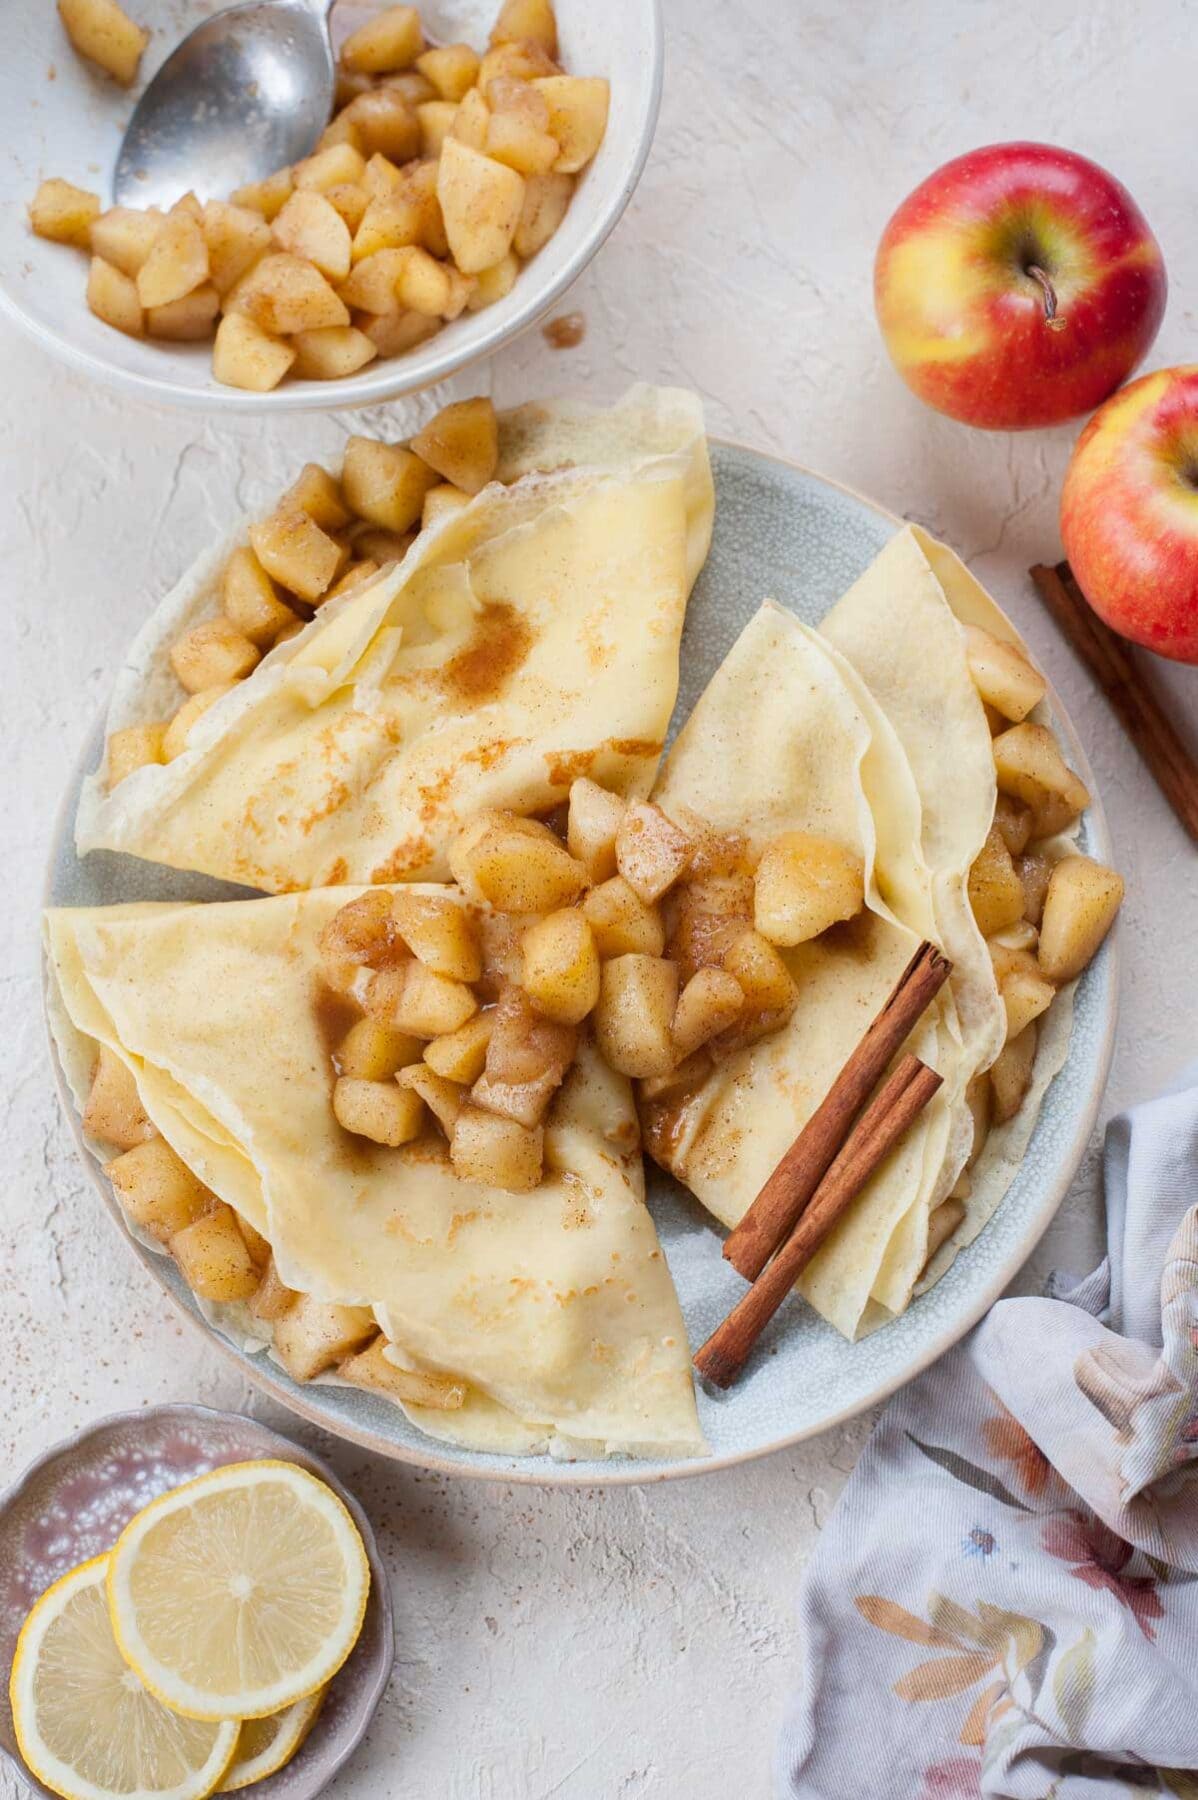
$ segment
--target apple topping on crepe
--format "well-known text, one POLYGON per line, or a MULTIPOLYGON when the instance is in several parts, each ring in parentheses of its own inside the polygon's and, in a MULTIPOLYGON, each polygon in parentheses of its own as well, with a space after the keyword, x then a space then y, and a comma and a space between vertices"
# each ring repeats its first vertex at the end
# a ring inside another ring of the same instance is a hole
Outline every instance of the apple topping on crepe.
POLYGON ((677 819, 644 800, 625 801, 584 776, 573 783, 561 836, 545 822, 501 812, 482 812, 461 832, 448 857, 457 883, 439 895, 374 889, 342 905, 322 931, 318 946, 328 987, 363 1011, 333 1052, 333 1110, 345 1131, 394 1148, 430 1133, 447 1139, 452 1170, 462 1179, 525 1193, 543 1177, 545 1120, 588 1031, 611 1070, 674 1090, 701 1081, 714 1062, 781 1029, 798 1003, 798 989, 778 946, 793 947, 856 915, 864 903, 863 866, 850 849, 819 833, 785 832, 767 841, 757 858, 738 834, 719 834, 693 812, 677 819))

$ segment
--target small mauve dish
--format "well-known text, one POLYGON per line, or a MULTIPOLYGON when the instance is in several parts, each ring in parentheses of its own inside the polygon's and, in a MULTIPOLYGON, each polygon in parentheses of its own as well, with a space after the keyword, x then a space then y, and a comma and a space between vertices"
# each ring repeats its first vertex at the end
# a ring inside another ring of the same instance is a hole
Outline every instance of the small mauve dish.
POLYGON ((390 1589, 370 1524, 359 1506, 326 1464, 307 1450, 252 1419, 191 1404, 175 1404, 109 1416, 38 1458, 0 1498, 0 1669, 4 1675, 0 1701, 0 1749, 32 1793, 54 1798, 28 1771, 16 1746, 6 1682, 20 1628, 33 1603, 51 1583, 80 1563, 108 1550, 130 1518, 156 1496, 215 1467, 251 1459, 274 1458, 291 1461, 325 1482, 347 1506, 361 1534, 371 1568, 372 1584, 361 1635, 351 1656, 330 1685, 328 1696, 310 1735, 290 1763, 249 1790, 266 1800, 314 1800, 350 1757, 364 1735, 386 1687, 394 1659, 394 1633, 390 1589))

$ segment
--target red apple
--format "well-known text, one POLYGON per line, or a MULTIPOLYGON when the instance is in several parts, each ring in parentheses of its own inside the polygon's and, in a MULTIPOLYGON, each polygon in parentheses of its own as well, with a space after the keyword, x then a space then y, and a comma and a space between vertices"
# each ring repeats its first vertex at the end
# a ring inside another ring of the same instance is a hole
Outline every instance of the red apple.
POLYGON ((943 165, 902 203, 885 228, 875 263, 875 303, 887 349, 900 374, 921 400, 959 420, 985 429, 1011 429, 1050 425, 1092 410, 1121 384, 1150 348, 1162 319, 1168 285, 1159 246, 1132 197, 1112 175, 1080 155, 1047 145, 1015 142, 981 148, 943 165))
POLYGON ((1061 533, 1073 573, 1091 606, 1112 629, 1164 656, 1189 663, 1198 663, 1198 365, 1157 371, 1136 381, 1109 399, 1082 431, 1068 467, 1061 502, 1061 533))

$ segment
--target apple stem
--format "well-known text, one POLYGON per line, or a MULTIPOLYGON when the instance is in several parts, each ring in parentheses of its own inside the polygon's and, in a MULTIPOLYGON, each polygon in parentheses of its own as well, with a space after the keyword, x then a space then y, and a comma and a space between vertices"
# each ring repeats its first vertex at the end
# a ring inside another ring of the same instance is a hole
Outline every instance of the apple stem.
POLYGON ((1038 283, 1042 290, 1044 298, 1045 321, 1048 328, 1057 332, 1065 327, 1066 321, 1057 311, 1057 295, 1051 280, 1045 270, 1036 264, 1028 264, 1025 272, 1038 283))

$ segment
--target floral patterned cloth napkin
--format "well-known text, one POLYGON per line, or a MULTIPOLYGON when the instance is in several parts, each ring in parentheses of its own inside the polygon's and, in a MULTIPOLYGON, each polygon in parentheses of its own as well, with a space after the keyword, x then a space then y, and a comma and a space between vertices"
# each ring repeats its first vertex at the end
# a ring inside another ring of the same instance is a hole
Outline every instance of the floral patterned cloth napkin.
POLYGON ((1053 1276, 1048 1297, 1000 1301, 974 1335, 896 1397, 879 1423, 812 1557, 800 1601, 807 1673, 778 1747, 777 1792, 805 1800, 1107 1800, 1153 1793, 1198 1800, 1198 1188, 1198 1070, 1195 1066, 1173 1090, 1111 1122, 1105 1148, 1108 1258, 1078 1284, 1053 1276))

